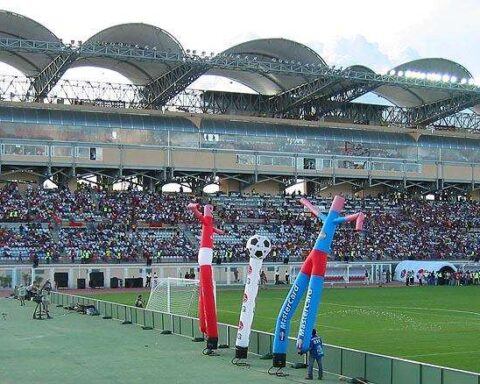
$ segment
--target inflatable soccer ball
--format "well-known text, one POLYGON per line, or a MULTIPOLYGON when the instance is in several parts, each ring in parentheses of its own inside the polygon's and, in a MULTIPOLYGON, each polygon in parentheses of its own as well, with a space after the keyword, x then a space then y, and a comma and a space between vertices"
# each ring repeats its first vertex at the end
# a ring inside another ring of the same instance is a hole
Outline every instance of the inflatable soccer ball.
POLYGON ((259 259, 263 259, 270 253, 271 249, 271 241, 267 237, 258 235, 256 234, 250 238, 247 242, 246 248, 249 252, 250 256, 259 259))

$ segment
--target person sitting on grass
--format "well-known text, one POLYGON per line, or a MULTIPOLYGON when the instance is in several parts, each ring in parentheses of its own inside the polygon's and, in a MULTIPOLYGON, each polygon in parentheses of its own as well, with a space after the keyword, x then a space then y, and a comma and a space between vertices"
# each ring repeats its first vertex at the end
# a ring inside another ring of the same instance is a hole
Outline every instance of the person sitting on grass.
POLYGON ((324 355, 323 344, 322 340, 316 333, 316 329, 312 329, 312 337, 310 342, 309 355, 309 360, 306 379, 311 381, 313 378, 313 370, 314 362, 316 361, 318 365, 318 379, 321 380, 323 379, 323 367, 322 360, 324 355))
POLYGON ((138 295, 138 296, 135 302, 135 307, 139 308, 143 308, 144 306, 144 302, 142 296, 143 295, 138 295))

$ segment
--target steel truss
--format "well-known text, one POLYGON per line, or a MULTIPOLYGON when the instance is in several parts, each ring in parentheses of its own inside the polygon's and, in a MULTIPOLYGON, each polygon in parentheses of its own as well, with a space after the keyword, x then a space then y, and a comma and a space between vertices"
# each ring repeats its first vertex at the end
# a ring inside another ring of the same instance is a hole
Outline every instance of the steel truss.
MULTIPOLYGON (((35 80, 33 89, 35 93, 34 97, 38 100, 44 97, 67 68, 75 60, 96 57, 104 57, 122 61, 139 62, 144 61, 165 64, 175 69, 168 75, 169 79, 156 79, 147 88, 145 105, 162 105, 177 92, 185 88, 191 80, 211 69, 222 69, 257 73, 262 74, 276 74, 300 76, 312 79, 313 83, 319 82, 344 81, 359 86, 369 83, 369 86, 392 85, 407 87, 444 90, 454 93, 472 94, 480 95, 480 87, 462 82, 445 82, 391 75, 384 75, 351 69, 340 69, 322 64, 301 63, 294 61, 287 62, 275 59, 267 60, 254 57, 226 54, 222 54, 211 56, 201 56, 194 54, 165 52, 159 51, 154 48, 140 47, 127 44, 93 42, 77 45, 66 45, 61 42, 50 42, 9 38, 1 38, 0 43, 0 51, 10 52, 15 54, 25 52, 42 54, 54 57, 53 61, 42 72, 35 80)), ((306 100, 315 94, 309 85, 300 94, 299 99, 306 100)))
MULTIPOLYGON (((293 118, 309 120, 332 119, 359 124, 366 124, 405 127, 409 128, 464 129, 471 131, 480 130, 480 116, 474 113, 457 112, 480 102, 480 98, 475 95, 463 95, 420 107, 411 109, 349 102, 370 89, 367 83, 363 88, 346 88, 336 95, 326 94, 329 99, 317 99, 284 114, 277 112, 277 108, 271 97, 255 94, 208 91, 186 89, 169 100, 164 109, 182 111, 193 113, 222 114, 235 114, 266 117, 293 118)), ((148 90, 143 87, 130 84, 72 80, 65 79, 58 81, 43 100, 49 103, 83 104, 108 107, 127 108, 145 108, 145 100, 150 97, 153 108, 160 108, 154 101, 156 93, 154 87, 148 90)), ((30 79, 20 76, 0 76, 0 99, 11 101, 34 101, 35 97, 30 79)), ((161 100, 166 100, 160 95, 161 100)), ((173 77, 169 81, 175 81, 173 77)))
POLYGON ((118 60, 141 61, 156 62, 172 66, 179 65, 191 65, 197 67, 209 69, 222 69, 254 72, 265 74, 301 75, 305 77, 316 78, 326 77, 331 79, 346 80, 356 82, 371 82, 379 85, 394 85, 408 87, 449 90, 453 92, 464 92, 476 94, 480 94, 480 88, 474 85, 469 84, 435 81, 424 79, 390 75, 385 75, 368 72, 356 71, 352 69, 340 69, 322 64, 303 63, 292 61, 288 62, 274 59, 264 60, 253 57, 228 54, 220 54, 212 56, 201 56, 194 54, 164 52, 151 48, 134 46, 127 44, 114 44, 98 42, 93 42, 76 46, 72 45, 66 45, 61 42, 49 42, 11 38, 1 38, 0 43, 0 51, 19 53, 23 52, 38 53, 57 56, 74 54, 79 58, 106 57, 118 60))
POLYGON ((148 108, 165 105, 173 98, 181 92, 185 90, 185 88, 199 78, 205 71, 205 67, 196 67, 189 65, 178 65, 178 66, 145 86, 142 90, 142 98, 141 103, 143 107, 148 108))

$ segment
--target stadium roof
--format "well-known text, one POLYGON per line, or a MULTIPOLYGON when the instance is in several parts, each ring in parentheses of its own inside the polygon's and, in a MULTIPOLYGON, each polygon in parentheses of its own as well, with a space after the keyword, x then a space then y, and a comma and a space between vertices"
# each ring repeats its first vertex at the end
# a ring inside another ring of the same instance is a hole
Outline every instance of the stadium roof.
MULTIPOLYGON (((33 20, 24 16, 8 11, 0 10, 0 38, 11 38, 55 42, 60 42, 60 39, 52 32, 44 26, 33 20)), ((2 51, 0 53, 0 61, 4 62, 19 70, 27 76, 32 76, 36 75, 51 62, 54 56, 43 53, 17 53, 2 51)))
MULTIPOLYGON (((151 25, 139 23, 130 23, 118 25, 102 30, 88 39, 85 44, 93 42, 107 43, 155 48, 160 51, 183 54, 183 49, 180 43, 171 35, 162 29, 151 25)), ((171 70, 169 65, 157 63, 134 61, 130 59, 119 60, 106 57, 93 57, 89 58, 79 58, 70 67, 90 66, 106 68, 116 71, 129 79, 133 84, 144 85, 150 82, 171 70)))
MULTIPOLYGON (((253 40, 239 44, 222 52, 222 54, 244 57, 257 58, 262 60, 293 61, 306 64, 327 65, 320 55, 308 47, 295 41, 279 38, 253 40)), ((246 72, 242 72, 230 70, 211 70, 206 74, 223 76, 243 84, 259 93, 265 95, 274 95, 300 85, 308 81, 305 77, 299 76, 246 72)))
POLYGON ((448 116, 467 108, 477 111, 480 98, 478 89, 465 89, 472 77, 469 71, 459 64, 443 58, 420 59, 399 65, 389 71, 395 74, 394 78, 386 78, 361 65, 355 65, 345 69, 330 68, 318 53, 301 43, 281 38, 258 39, 245 42, 227 49, 215 57, 218 64, 207 66, 207 60, 192 64, 198 57, 187 55, 178 40, 166 31, 155 26, 139 23, 128 23, 110 27, 95 34, 78 48, 66 45, 51 31, 34 20, 8 11, 0 11, 0 39, 12 40, 11 45, 6 40, 0 54, 0 60, 16 68, 33 79, 36 101, 42 100, 68 68, 87 66, 101 67, 116 71, 130 80, 134 84, 142 87, 143 106, 161 106, 191 84, 203 74, 223 76, 247 86, 261 95, 276 96, 273 103, 276 113, 291 110, 316 100, 348 102, 368 92, 374 92, 399 107, 412 108, 427 106, 432 108, 421 112, 413 124, 426 124, 444 116, 448 116), (407 78, 426 79, 428 74, 449 79, 421 85, 407 78), (297 66, 297 70, 282 70, 281 65, 274 71, 268 66, 272 64, 284 63, 297 66), (175 56, 168 59, 156 59, 159 52, 175 56), (52 43, 45 49, 36 47, 34 42, 52 43), (309 71, 313 68, 328 74, 313 75, 309 71), (25 46, 15 45, 14 39, 26 40, 25 46), (128 48, 131 52, 113 52, 117 47, 128 48), (241 60, 248 61, 249 67, 241 67, 241 60), (457 80, 450 83, 452 77, 457 80))
MULTIPOLYGON (((429 104, 446 99, 451 96, 447 91, 414 88, 404 88, 397 86, 392 86, 382 85, 374 91, 378 94, 394 104, 401 107, 416 107, 422 105, 429 104)), ((453 76, 460 81, 462 79, 470 80, 472 77, 471 73, 463 66, 455 62, 441 58, 426 58, 405 63, 393 68, 392 71, 405 73, 409 71, 413 73, 432 74, 438 74, 438 76, 453 76)))

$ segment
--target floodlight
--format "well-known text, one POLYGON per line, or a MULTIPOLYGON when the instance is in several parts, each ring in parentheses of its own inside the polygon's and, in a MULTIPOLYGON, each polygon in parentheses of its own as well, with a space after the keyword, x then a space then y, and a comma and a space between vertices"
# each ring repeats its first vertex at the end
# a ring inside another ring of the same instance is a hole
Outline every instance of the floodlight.
POLYGON ((461 84, 465 84, 469 81, 465 78, 462 78, 461 80, 461 84))
POLYGON ((457 81, 457 77, 455 76, 451 76, 450 81, 452 83, 456 83, 457 81))
POLYGON ((442 81, 447 82, 451 81, 450 80, 450 76, 448 74, 444 74, 442 77, 442 81))
POLYGON ((401 77, 405 74, 404 73, 403 71, 398 71, 398 73, 397 73, 399 77, 401 77))
POLYGON ((475 80, 472 78, 468 80, 468 84, 470 85, 474 85, 475 84, 475 80))
POLYGON ((389 73, 392 77, 393 76, 397 73, 396 72, 393 68, 392 71, 391 69, 389 73))

